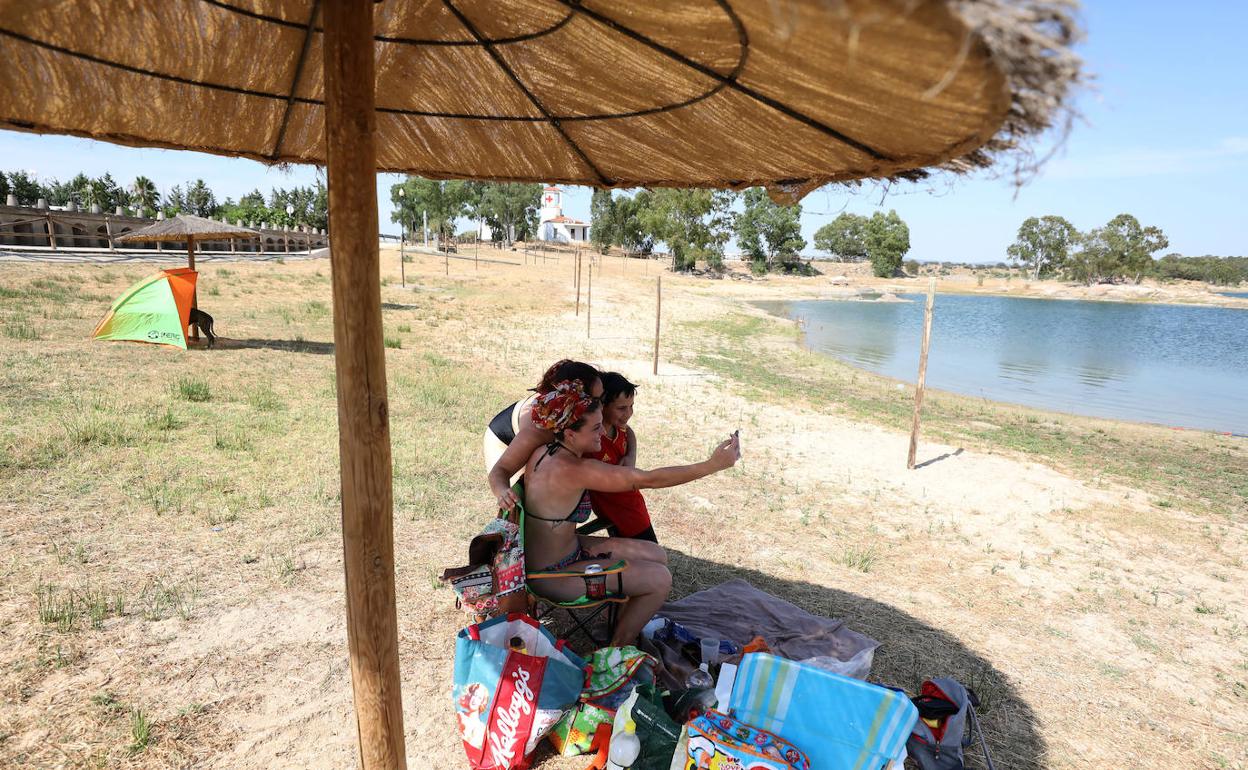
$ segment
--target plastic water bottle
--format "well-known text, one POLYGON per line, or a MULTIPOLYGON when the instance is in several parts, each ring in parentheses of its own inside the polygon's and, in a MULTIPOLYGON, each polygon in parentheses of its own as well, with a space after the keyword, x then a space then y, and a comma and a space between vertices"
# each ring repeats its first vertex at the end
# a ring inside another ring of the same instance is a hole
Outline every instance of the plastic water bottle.
POLYGON ((604 770, 627 770, 633 766, 639 756, 641 748, 640 740, 636 734, 636 726, 630 715, 624 723, 624 729, 622 733, 613 734, 610 741, 607 761, 604 770))
POLYGON ((694 689, 708 689, 713 688, 714 682, 709 670, 708 664, 704 662, 700 664, 698 669, 693 671, 686 680, 686 688, 691 690, 694 689))

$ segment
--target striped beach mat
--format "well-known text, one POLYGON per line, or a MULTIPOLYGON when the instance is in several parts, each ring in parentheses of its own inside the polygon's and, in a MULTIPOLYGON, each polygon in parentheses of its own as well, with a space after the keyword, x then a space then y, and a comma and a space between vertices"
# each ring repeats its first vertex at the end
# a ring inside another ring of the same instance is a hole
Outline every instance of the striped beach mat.
POLYGON ((730 712, 742 722, 782 736, 807 754, 813 768, 834 768, 838 770, 877 770, 902 757, 906 741, 918 718, 918 711, 904 693, 764 653, 752 653, 745 656, 737 673, 728 705, 730 712))

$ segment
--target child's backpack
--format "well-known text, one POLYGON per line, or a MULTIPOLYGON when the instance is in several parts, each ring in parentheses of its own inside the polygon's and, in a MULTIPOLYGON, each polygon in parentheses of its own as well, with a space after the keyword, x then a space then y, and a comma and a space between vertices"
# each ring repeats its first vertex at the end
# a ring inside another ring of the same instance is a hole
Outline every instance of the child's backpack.
MULTIPOLYGON (((970 746, 972 739, 972 730, 976 728, 974 708, 979 705, 975 694, 956 680, 940 677, 923 682, 919 695, 911 699, 919 712, 919 717, 906 744, 907 753, 924 770, 964 770, 964 749, 970 746)), ((979 736, 989 770, 993 770, 993 765, 981 731, 979 736)))

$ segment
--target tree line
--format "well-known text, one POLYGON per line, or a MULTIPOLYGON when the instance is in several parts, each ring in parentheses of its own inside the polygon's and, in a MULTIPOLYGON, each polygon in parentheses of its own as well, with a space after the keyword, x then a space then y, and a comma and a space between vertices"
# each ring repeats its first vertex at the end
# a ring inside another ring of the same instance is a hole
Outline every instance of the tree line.
POLYGON ((806 273, 810 270, 800 257, 806 245, 800 229, 801 205, 776 205, 762 188, 749 188, 742 192, 714 190, 657 188, 640 190, 632 195, 604 190, 595 191, 591 204, 591 241, 603 252, 614 246, 633 254, 650 254, 657 243, 665 243, 676 270, 689 271, 701 260, 713 271, 722 271, 726 246, 733 237, 756 275, 771 272, 806 273), (739 201, 742 210, 732 210, 739 201))
POLYGON ((275 227, 304 225, 323 230, 328 224, 328 199, 326 186, 318 180, 313 186, 271 189, 267 197, 257 188, 236 201, 227 196, 222 202, 201 178, 173 186, 162 197, 151 178, 139 176, 128 185, 119 184, 108 172, 96 179, 80 173, 64 183, 54 179, 40 182, 23 171, 0 172, 0 200, 13 193, 21 206, 35 206, 40 198, 55 206, 65 206, 72 202, 84 208, 97 204, 103 211, 112 211, 119 206, 132 209, 140 216, 154 216, 158 210, 169 216, 184 213, 213 218, 225 217, 232 222, 266 224, 275 227))
POLYGON ((391 187, 391 201, 394 207, 390 220, 400 225, 405 232, 417 232, 426 225, 444 243, 455 237, 455 220, 465 217, 483 221, 490 226, 493 240, 502 246, 509 247, 513 242, 528 240, 536 236, 542 184, 532 183, 508 183, 436 180, 419 177, 409 177, 391 187))
POLYGON ((1082 233, 1063 217, 1054 215, 1028 218, 1021 224, 1014 243, 1007 248, 1007 255, 1013 263, 1027 269, 1034 279, 1058 277, 1090 284, 1129 281, 1139 283, 1146 277, 1168 280, 1197 280, 1220 285, 1234 285, 1248 279, 1248 257, 1185 257, 1176 253, 1170 253, 1159 259, 1154 255, 1169 247, 1169 239, 1159 227, 1142 225, 1134 215, 1124 213, 1116 216, 1103 226, 1082 233))

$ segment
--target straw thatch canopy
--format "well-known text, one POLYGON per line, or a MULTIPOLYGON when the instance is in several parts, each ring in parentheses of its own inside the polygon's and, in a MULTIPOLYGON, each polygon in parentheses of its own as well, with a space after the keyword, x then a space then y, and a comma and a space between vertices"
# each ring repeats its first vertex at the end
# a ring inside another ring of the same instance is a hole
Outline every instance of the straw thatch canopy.
MULTIPOLYGON (((1068 0, 769 0, 633 0, 611 3, 600 0, 394 0, 374 4, 378 169, 442 178, 478 178, 608 186, 764 186, 797 195, 826 182, 923 175, 930 167, 960 172, 991 165, 1003 154, 1027 153, 1029 138, 1063 118, 1080 63, 1067 49, 1076 35, 1068 0)), ((326 162, 320 0, 182 0, 83 2, 0 2, 0 29, 6 59, 0 70, 0 127, 87 136, 125 144, 184 148, 273 162, 326 162)))
POLYGON ((259 238, 261 234, 254 230, 192 215, 179 214, 174 217, 156 222, 146 227, 125 234, 116 238, 116 242, 185 242, 189 239, 204 240, 230 239, 234 238, 245 239, 259 238))

